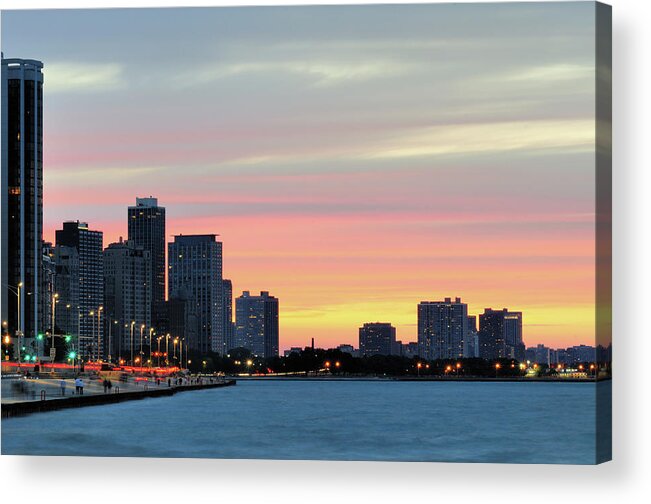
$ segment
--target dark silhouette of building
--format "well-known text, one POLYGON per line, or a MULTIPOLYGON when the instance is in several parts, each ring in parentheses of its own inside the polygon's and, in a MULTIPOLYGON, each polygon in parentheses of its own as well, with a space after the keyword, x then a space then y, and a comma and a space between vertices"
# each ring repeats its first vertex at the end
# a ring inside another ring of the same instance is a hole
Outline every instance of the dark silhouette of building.
POLYGON ((464 340, 467 336, 468 319, 467 304, 461 302, 461 298, 457 297, 453 302, 450 298, 446 298, 442 301, 422 301, 418 306, 418 339, 420 356, 426 359, 443 359, 464 357, 464 340))
POLYGON ((26 339, 21 341, 28 347, 36 348, 36 337, 42 330, 42 277, 43 259, 42 250, 43 228, 43 109, 42 105, 43 87, 42 63, 36 60, 22 59, 6 59, 2 56, 2 101, 1 105, 2 121, 2 183, 1 268, 2 285, 1 292, 2 320, 7 322, 6 328, 10 335, 20 331, 26 339), (20 304, 20 316, 17 310, 20 304))
POLYGON ((165 241, 166 219, 165 207, 158 206, 158 199, 150 196, 149 198, 136 198, 136 206, 128 206, 128 240, 138 246, 142 247, 150 253, 152 266, 152 302, 165 301, 165 241))
POLYGON ((79 326, 78 341, 80 358, 84 360, 100 356, 102 351, 101 346, 104 339, 104 325, 103 314, 99 307, 103 307, 104 297, 103 248, 103 232, 94 230, 90 230, 87 223, 76 221, 63 222, 63 229, 56 231, 56 245, 75 249, 78 257, 78 277, 77 281, 79 326), (97 348, 99 339, 100 348, 97 348))
POLYGON ((198 322, 197 350, 204 352, 212 351, 223 353, 225 345, 224 334, 222 258, 222 243, 216 240, 216 234, 206 235, 180 235, 174 236, 174 242, 168 244, 169 272, 168 276, 169 286, 169 299, 178 298, 183 293, 187 293, 191 298, 198 322))
POLYGON ((396 353, 397 342, 396 341, 396 329, 389 323, 384 323, 376 322, 374 323, 365 323, 359 330, 359 352, 361 356, 384 355, 391 355, 396 353))
POLYGON ((262 357, 273 357, 279 355, 279 306, 277 298, 269 295, 268 291, 262 291, 259 296, 251 296, 249 291, 244 291, 242 295, 236 299, 236 339, 235 346, 249 349, 255 355, 262 357))
MULTIPOLYGON (((168 334, 171 338, 178 337, 184 341, 184 348, 192 350, 199 350, 198 337, 198 319, 194 309, 194 304, 190 293, 186 292, 179 292, 177 297, 155 303, 152 308, 155 329, 158 337, 163 338, 168 334)), ((165 343, 162 339, 160 343, 165 343)))

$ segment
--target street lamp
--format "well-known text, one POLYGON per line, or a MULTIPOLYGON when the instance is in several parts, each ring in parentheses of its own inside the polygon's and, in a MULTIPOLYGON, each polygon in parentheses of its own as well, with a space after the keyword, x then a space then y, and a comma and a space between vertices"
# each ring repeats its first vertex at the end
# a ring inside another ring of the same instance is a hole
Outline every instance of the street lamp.
POLYGON ((417 375, 419 378, 420 374, 420 370, 422 367, 422 363, 420 362, 418 362, 416 368, 417 366, 417 375))
POLYGON ((133 345, 135 321, 131 321, 130 328, 130 350, 131 358, 130 363, 133 367, 134 362, 133 361, 134 357, 133 356, 133 351, 134 345, 133 345))
POLYGON ((153 343, 152 339, 154 331, 154 327, 150 327, 149 332, 149 361, 151 364, 152 358, 152 351, 153 343))
POLYGON ((21 290, 23 286, 23 282, 21 281, 16 285, 15 290, 13 286, 7 285, 6 286, 10 292, 17 296, 17 324, 16 335, 18 338, 18 343, 16 347, 16 354, 18 362, 20 363, 21 357, 22 340, 23 332, 21 322, 22 322, 21 315, 21 290))
POLYGON ((165 337, 166 341, 166 345, 165 362, 166 366, 169 366, 168 353, 169 355, 169 343, 170 333, 167 333, 165 337))
POLYGON ((100 337, 101 331, 100 333, 101 321, 101 313, 103 310, 103 306, 99 306, 97 312, 97 362, 99 363, 101 362, 100 357, 100 344, 101 342, 100 337))
POLYGON ((143 333, 145 328, 145 324, 143 323, 140 328, 140 336, 139 353, 141 365, 142 367, 143 355, 143 333))
POLYGON ((160 359, 161 353, 160 346, 160 342, 163 337, 161 336, 160 335, 157 339, 158 347, 157 351, 158 363, 158 367, 160 367, 160 359))
POLYGON ((53 293, 51 304, 52 302, 51 335, 51 348, 50 352, 52 356, 52 361, 54 361, 53 349, 55 349, 55 336, 56 314, 56 305, 58 301, 59 295, 58 293, 53 293))

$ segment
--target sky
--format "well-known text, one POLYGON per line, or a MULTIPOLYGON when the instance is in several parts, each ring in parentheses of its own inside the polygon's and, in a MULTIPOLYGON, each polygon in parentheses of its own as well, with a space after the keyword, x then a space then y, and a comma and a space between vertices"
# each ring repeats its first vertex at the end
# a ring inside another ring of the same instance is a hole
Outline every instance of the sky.
POLYGON ((234 292, 267 290, 280 299, 280 349, 307 345, 313 336, 320 347, 358 343, 358 329, 364 322, 392 322, 402 342, 417 340, 417 302, 460 296, 474 315, 489 307, 523 311, 525 344, 558 347, 594 343, 595 319, 595 110, 594 3, 564 3, 410 5, 313 7, 3 11, 1 43, 5 57, 35 58, 44 62, 44 234, 51 241, 64 220, 81 220, 104 232, 104 246, 127 235, 127 206, 151 194, 167 209, 167 234, 218 233, 224 245, 224 277, 232 279, 234 292))

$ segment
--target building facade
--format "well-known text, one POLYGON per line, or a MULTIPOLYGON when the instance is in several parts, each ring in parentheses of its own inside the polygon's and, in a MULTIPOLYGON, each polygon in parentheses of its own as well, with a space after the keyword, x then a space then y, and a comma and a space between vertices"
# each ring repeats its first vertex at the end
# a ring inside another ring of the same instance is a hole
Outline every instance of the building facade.
POLYGON ((81 314, 79 302, 79 255, 76 248, 62 245, 56 245, 53 250, 53 260, 55 267, 55 273, 54 277, 55 287, 59 302, 55 313, 57 330, 64 334, 71 335, 73 348, 78 349, 79 326, 81 314))
POLYGON ((235 342, 235 324, 233 318, 233 295, 232 282, 228 279, 223 279, 223 293, 222 300, 223 298, 224 334, 224 338, 225 344, 224 348, 225 354, 230 350, 236 347, 235 342))
POLYGON ((151 312, 153 291, 151 255, 149 251, 131 241, 121 241, 109 245, 104 251, 104 307, 106 324, 110 326, 110 341, 106 340, 104 355, 114 357, 118 360, 133 361, 138 356, 143 363, 145 348, 150 349, 152 330, 151 312))
POLYGON ((359 350, 360 356, 385 355, 391 355, 396 354, 397 343, 396 340, 396 329, 389 323, 374 322, 376 323, 365 323, 359 330, 359 350))
POLYGON ((150 254, 152 266, 152 302, 165 301, 165 249, 166 215, 165 208, 158 205, 158 199, 150 196, 149 198, 136 198, 136 205, 128 207, 128 241, 133 243, 137 246, 143 247, 150 254))
POLYGON ((479 357, 479 341, 477 329, 477 317, 474 315, 468 317, 468 324, 466 336, 464 339, 464 345, 463 356, 467 358, 474 358, 479 357))
POLYGON ((522 312, 511 312, 506 308, 499 310, 494 310, 490 308, 486 308, 483 314, 479 314, 479 334, 480 356, 485 359, 510 358, 522 361, 526 359, 525 348, 522 336, 522 312))
POLYGON ((195 350, 203 352, 213 351, 221 354, 225 352, 223 300, 222 253, 222 243, 216 240, 216 235, 180 235, 174 236, 174 241, 168 245, 168 266, 169 298, 175 298, 180 297, 182 293, 187 293, 191 298, 193 305, 193 310, 198 320, 198 333, 195 350))
MULTIPOLYGON (((164 338, 169 334, 172 340, 178 337, 183 343, 183 349, 189 348, 195 350, 198 346, 198 318, 196 314, 193 310, 194 304, 189 297, 182 296, 153 304, 152 312, 153 322, 157 336, 154 340, 154 344, 157 345, 159 337, 161 352, 165 346, 165 342, 164 338)), ((153 347, 158 351, 159 346, 153 347)), ((172 356, 168 356, 171 360, 172 356)))
POLYGON ((252 296, 249 291, 244 291, 242 295, 236 299, 235 346, 249 349, 254 355, 262 357, 273 357, 279 355, 279 308, 278 299, 266 291, 262 291, 259 296, 252 296))
POLYGON ((82 360, 87 360, 97 358, 102 355, 104 336, 103 308, 104 294, 103 253, 103 232, 89 229, 88 223, 77 221, 63 222, 63 228, 56 231, 56 245, 75 249, 78 257, 78 277, 77 281, 79 328, 78 335, 79 355, 82 360))
POLYGON ((421 357, 429 360, 458 358, 464 356, 464 342, 468 329, 468 315, 467 304, 461 302, 461 298, 456 297, 454 301, 447 297, 442 301, 422 301, 418 306, 418 336, 419 352, 421 357))
POLYGON ((22 334, 22 345, 15 345, 16 350, 24 344, 30 353, 35 354, 37 345, 36 336, 42 332, 42 288, 43 190, 43 76, 42 71, 43 65, 40 61, 20 59, 6 59, 2 57, 1 123, 2 143, 1 175, 2 179, 1 264, 2 287, 1 291, 2 321, 7 321, 7 329, 10 334, 22 334))

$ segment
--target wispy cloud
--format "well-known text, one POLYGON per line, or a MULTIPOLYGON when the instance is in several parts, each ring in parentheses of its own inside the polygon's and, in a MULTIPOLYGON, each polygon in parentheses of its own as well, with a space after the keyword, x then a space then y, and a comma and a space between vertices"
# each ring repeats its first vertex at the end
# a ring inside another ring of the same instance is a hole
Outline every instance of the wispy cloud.
POLYGON ((185 86, 192 85, 200 85, 219 80, 238 76, 260 74, 286 74, 309 79, 314 86, 319 87, 333 86, 347 82, 358 82, 393 77, 405 74, 413 67, 409 64, 390 60, 356 61, 327 60, 315 61, 289 60, 291 61, 254 61, 239 63, 213 63, 198 69, 193 69, 188 74, 180 75, 175 79, 177 83, 185 86))
POLYGON ((63 93, 90 93, 103 92, 125 88, 126 84, 123 67, 116 63, 89 63, 67 62, 46 63, 45 75, 46 74, 45 84, 48 95, 63 93))
POLYGON ((578 119, 563 121, 520 121, 496 123, 437 126, 416 130, 406 135, 390 140, 373 152, 364 153, 362 157, 370 159, 389 158, 405 158, 427 156, 498 152, 508 151, 558 149, 578 152, 594 150, 595 134, 595 120, 578 119))

